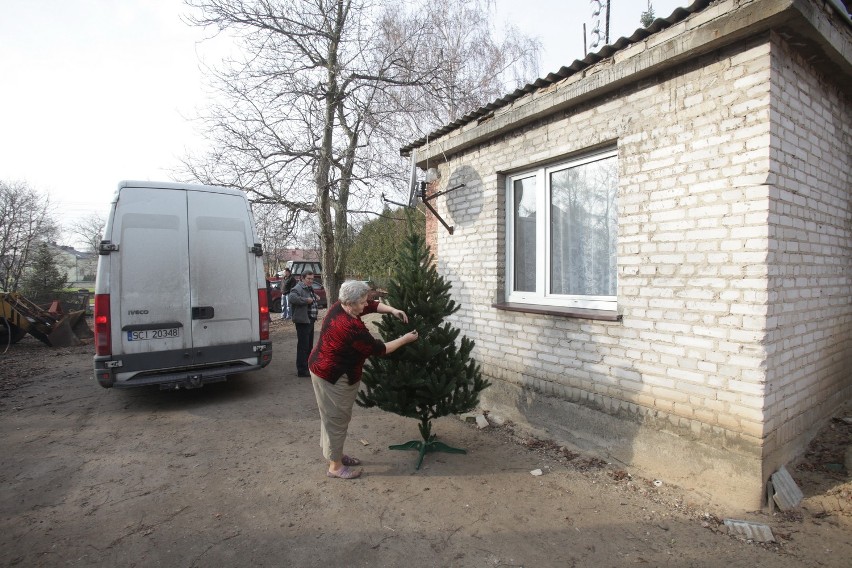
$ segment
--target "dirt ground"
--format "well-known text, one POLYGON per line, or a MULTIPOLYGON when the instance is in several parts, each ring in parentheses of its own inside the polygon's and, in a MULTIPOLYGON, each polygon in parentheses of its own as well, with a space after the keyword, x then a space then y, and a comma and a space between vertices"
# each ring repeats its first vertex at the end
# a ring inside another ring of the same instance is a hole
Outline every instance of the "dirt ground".
POLYGON ((274 357, 269 368, 196 390, 162 391, 155 389, 103 390, 92 378, 92 345, 52 350, 29 336, 0 356, 0 564, 7 566, 106 566, 483 567, 596 567, 637 566, 779 568, 806 566, 849 567, 852 557, 852 480, 840 465, 852 437, 852 408, 837 416, 790 472, 806 496, 800 509, 785 513, 725 511, 707 498, 663 482, 659 484, 549 441, 531 439, 510 424, 482 429, 455 417, 441 418, 432 427, 441 442, 467 449, 468 454, 429 453, 418 472, 415 452, 389 450, 387 446, 419 438, 416 422, 377 410, 355 409, 346 451, 364 460, 365 476, 353 481, 328 479, 319 449, 318 417, 310 381, 295 377, 295 334, 291 323, 273 321, 274 357), (760 543, 726 532, 725 518, 767 524, 778 542, 760 543))

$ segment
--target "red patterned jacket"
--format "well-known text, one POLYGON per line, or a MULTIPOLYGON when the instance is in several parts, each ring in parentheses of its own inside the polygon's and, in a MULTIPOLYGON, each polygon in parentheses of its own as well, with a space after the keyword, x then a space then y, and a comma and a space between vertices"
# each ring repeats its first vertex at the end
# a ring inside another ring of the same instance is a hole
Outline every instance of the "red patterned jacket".
MULTIPOLYGON (((318 342, 310 354, 308 364, 310 371, 333 384, 343 375, 347 375, 349 384, 354 384, 361 380, 362 371, 365 360, 370 356, 384 355, 386 349, 383 341, 374 338, 360 318, 353 317, 344 311, 338 300, 329 309, 324 319, 318 342)), ((378 302, 370 300, 361 315, 377 312, 378 302)))

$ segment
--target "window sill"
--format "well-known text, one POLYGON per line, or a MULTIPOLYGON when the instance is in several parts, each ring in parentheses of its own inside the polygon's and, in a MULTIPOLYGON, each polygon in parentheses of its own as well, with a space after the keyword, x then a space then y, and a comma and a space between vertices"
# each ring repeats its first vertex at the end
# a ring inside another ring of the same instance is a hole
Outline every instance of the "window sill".
POLYGON ((491 306, 499 310, 528 313, 574 318, 578 318, 601 321, 622 321, 622 315, 612 311, 604 310, 599 310, 530 304, 505 302, 503 303, 493 303, 491 306))

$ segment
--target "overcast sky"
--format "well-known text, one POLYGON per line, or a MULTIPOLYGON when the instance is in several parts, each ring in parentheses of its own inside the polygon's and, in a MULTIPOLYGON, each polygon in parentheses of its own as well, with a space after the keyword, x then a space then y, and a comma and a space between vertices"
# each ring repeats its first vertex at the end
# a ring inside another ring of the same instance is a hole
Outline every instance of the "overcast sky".
MULTIPOLYGON (((105 214, 117 183, 122 179, 168 180, 180 157, 201 144, 189 119, 207 100, 199 69, 199 56, 213 63, 221 46, 201 42, 202 32, 183 23, 179 17, 186 11, 181 0, 3 0, 0 34, 0 180, 22 181, 47 194, 66 216, 77 217, 90 212, 105 214)), ((543 42, 542 76, 583 57, 582 23, 592 29, 592 3, 588 0, 496 0, 498 25, 507 20, 543 42)), ((612 0, 610 43, 640 28, 639 18, 648 0, 612 0)), ((676 7, 689 5, 690 0, 652 0, 656 17, 668 17, 676 7)))

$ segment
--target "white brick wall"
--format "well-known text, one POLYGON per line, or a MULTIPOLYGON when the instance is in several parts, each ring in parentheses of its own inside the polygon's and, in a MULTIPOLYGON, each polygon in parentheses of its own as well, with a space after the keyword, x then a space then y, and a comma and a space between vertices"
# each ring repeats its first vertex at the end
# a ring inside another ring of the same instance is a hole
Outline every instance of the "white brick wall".
POLYGON ((770 201, 769 265, 768 286, 770 315, 774 324, 767 327, 767 393, 773 395, 766 400, 768 441, 766 451, 773 463, 779 464, 826 415, 850 396, 850 370, 852 362, 852 305, 849 273, 852 262, 850 223, 852 219, 850 141, 852 137, 852 121, 848 99, 824 77, 817 74, 779 38, 773 36, 772 109, 770 114, 772 159, 770 177, 774 182, 773 197, 770 201), (805 425, 805 429, 781 428, 790 419, 805 425))
POLYGON ((487 376, 660 428, 719 447, 757 456, 776 451, 778 464, 801 444, 802 428, 781 428, 790 417, 818 421, 841 390, 848 397, 852 364, 850 287, 850 109, 847 100, 803 63, 790 56, 782 41, 775 36, 729 48, 667 74, 655 83, 625 88, 616 95, 583 104, 456 155, 441 165, 439 189, 466 184, 432 203, 455 229, 454 236, 432 223, 440 272, 453 283, 453 295, 462 308, 451 321, 476 343, 475 355, 487 376), (496 310, 491 304, 504 300, 504 175, 617 141, 619 166, 618 306, 624 321, 614 323, 496 310))

